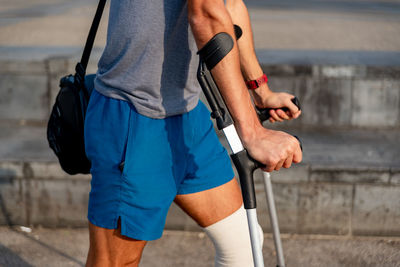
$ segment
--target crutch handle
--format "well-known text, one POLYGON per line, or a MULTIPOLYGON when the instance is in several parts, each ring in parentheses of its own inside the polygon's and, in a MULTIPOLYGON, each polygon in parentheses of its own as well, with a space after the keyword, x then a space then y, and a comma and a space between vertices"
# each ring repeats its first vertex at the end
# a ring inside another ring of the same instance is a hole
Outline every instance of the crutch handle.
POLYGON ((256 196, 255 191, 253 174, 255 170, 263 166, 262 164, 255 160, 248 154, 247 150, 243 150, 235 154, 231 155, 232 160, 238 172, 242 191, 244 205, 245 209, 252 209, 256 208, 256 196))
MULTIPOLYGON (((271 108, 266 108, 264 109, 256 107, 257 114, 261 122, 263 122, 267 120, 271 117, 269 111, 270 113, 271 108)), ((300 111, 301 109, 301 107, 300 102, 297 97, 294 97, 294 98, 290 100, 297 106, 300 111)), ((284 108, 280 108, 284 111, 289 111, 289 109, 285 107, 284 108)))

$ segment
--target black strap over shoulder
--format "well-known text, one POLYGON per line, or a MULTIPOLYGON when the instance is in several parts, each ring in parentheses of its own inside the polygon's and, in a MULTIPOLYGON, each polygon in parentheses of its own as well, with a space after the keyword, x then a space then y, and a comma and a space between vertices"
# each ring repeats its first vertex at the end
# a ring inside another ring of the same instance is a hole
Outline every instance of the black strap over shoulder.
POLYGON ((81 60, 77 65, 75 69, 76 73, 75 77, 78 81, 83 83, 86 72, 87 67, 90 56, 94 43, 96 35, 100 22, 104 9, 106 2, 106 0, 99 0, 99 3, 90 29, 84 49, 81 59, 81 60))

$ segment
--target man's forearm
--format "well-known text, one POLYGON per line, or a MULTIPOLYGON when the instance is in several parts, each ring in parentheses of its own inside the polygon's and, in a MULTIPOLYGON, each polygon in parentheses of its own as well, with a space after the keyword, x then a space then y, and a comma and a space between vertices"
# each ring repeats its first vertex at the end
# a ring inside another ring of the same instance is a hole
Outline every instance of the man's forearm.
MULTIPOLYGON (((212 69, 212 74, 221 91, 223 97, 235 122, 236 127, 240 136, 245 143, 253 138, 257 131, 261 126, 251 102, 250 96, 245 85, 240 68, 240 63, 238 47, 235 41, 234 46, 231 52, 218 64, 212 69)), ((189 21, 199 50, 216 34, 222 32, 226 32, 234 38, 234 32, 232 20, 222 1, 218 2, 205 0, 200 1, 192 0, 188 4, 189 12, 189 21)))
MULTIPOLYGON (((263 73, 263 71, 257 59, 254 47, 253 34, 249 14, 247 8, 242 0, 227 0, 226 5, 228 11, 232 19, 233 23, 241 27, 243 33, 242 36, 238 41, 238 45, 240 57, 240 64, 242 73, 245 80, 254 80, 261 77, 263 73)), ((251 90, 250 92, 253 98, 254 102, 260 106, 264 99, 268 98, 272 92, 271 91, 266 83, 255 90, 251 90)))
POLYGON ((263 73, 256 56, 254 46, 253 35, 249 16, 248 11, 245 5, 242 0, 226 0, 226 6, 228 11, 234 24, 240 26, 243 32, 242 37, 237 41, 240 55, 240 60, 241 68, 243 75, 246 80, 254 80, 260 77, 263 73))

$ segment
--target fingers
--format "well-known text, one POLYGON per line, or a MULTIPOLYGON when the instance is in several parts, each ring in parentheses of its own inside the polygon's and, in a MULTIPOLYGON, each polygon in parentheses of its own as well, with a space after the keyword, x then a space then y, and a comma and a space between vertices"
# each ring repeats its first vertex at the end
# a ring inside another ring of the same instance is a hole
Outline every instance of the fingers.
POLYGON ((269 111, 270 115, 269 122, 273 123, 277 121, 282 122, 285 120, 290 120, 299 116, 300 116, 301 111, 299 111, 294 115, 290 113, 290 111, 285 112, 284 110, 280 109, 273 109, 269 111))
POLYGON ((266 172, 270 172, 274 171, 274 167, 265 167, 261 169, 263 170, 262 171, 266 172))
POLYGON ((269 113, 270 113, 271 118, 276 121, 283 122, 283 119, 277 114, 277 110, 273 109, 271 109, 269 113))
POLYGON ((279 159, 276 160, 278 161, 273 161, 262 170, 264 171, 270 172, 275 171, 279 171, 282 167, 286 168, 290 168, 293 162, 294 163, 298 163, 302 161, 302 153, 299 142, 294 136, 292 141, 291 139, 291 143, 289 146, 292 148, 288 148, 287 154, 285 156, 281 155, 279 159))
POLYGON ((293 155, 293 161, 294 163, 298 163, 302 161, 302 152, 300 147, 300 143, 298 143, 298 146, 295 151, 293 155))
POLYGON ((285 161, 285 159, 282 159, 278 161, 272 161, 268 163, 270 164, 266 164, 264 168, 261 169, 266 172, 271 172, 275 170, 277 171, 278 170, 281 168, 285 161))
POLYGON ((293 118, 289 117, 289 116, 286 112, 281 109, 278 109, 275 111, 278 116, 282 119, 285 120, 290 120, 293 118))
POLYGON ((274 170, 278 171, 279 170, 280 170, 283 165, 285 161, 285 159, 284 159, 280 161, 279 161, 277 165, 275 166, 274 170))
POLYGON ((300 111, 298 107, 292 102, 292 100, 294 97, 293 95, 291 98, 286 100, 285 103, 285 105, 289 110, 293 117, 294 117, 294 115, 300 111))
POLYGON ((269 111, 270 117, 269 122, 273 123, 277 121, 282 122, 285 120, 289 120, 298 118, 301 115, 301 111, 292 101, 293 96, 289 95, 287 96, 289 96, 285 102, 284 107, 284 108, 289 110, 285 111, 282 108, 272 109, 269 111))
POLYGON ((298 110, 295 114, 291 114, 292 116, 292 118, 297 119, 301 114, 301 110, 298 110))
MULTIPOLYGON (((290 168, 292 164, 293 160, 295 156, 294 153, 289 153, 287 157, 282 159, 274 166, 273 170, 278 171, 283 167, 286 168, 290 168)), ((295 152, 296 154, 296 151, 295 152)), ((301 158, 301 155, 300 156, 301 158)))
POLYGON ((283 167, 286 168, 290 168, 292 164, 293 160, 293 155, 291 155, 285 159, 283 159, 280 161, 275 165, 271 165, 264 168, 262 170, 267 172, 278 171, 283 167))
POLYGON ((251 139, 246 146, 251 157, 264 165, 263 170, 269 172, 280 170, 283 166, 285 168, 290 168, 293 163, 298 163, 302 161, 302 152, 300 147, 300 143, 296 137, 281 131, 268 130, 262 127, 261 129, 259 138, 251 139))
POLYGON ((285 161, 283 165, 284 168, 290 168, 292 164, 293 160, 293 157, 295 156, 292 155, 288 157, 285 161))

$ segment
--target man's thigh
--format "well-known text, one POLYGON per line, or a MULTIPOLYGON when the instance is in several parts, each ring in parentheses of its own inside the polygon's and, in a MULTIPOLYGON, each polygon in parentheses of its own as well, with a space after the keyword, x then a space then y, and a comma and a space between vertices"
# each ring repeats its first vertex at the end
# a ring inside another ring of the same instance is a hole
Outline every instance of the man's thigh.
POLYGON ((178 195, 176 196, 175 201, 178 205, 202 227, 206 227, 215 223, 227 217, 239 209, 242 204, 242 195, 238 183, 235 178, 230 181, 220 186, 200 192, 190 194, 178 195))
POLYGON ((138 240, 122 236, 120 232, 120 226, 116 229, 108 229, 99 227, 89 223, 90 246, 86 266, 89 267, 94 266, 98 267, 102 266, 106 267, 117 266, 138 266, 142 253, 147 241, 138 240))

